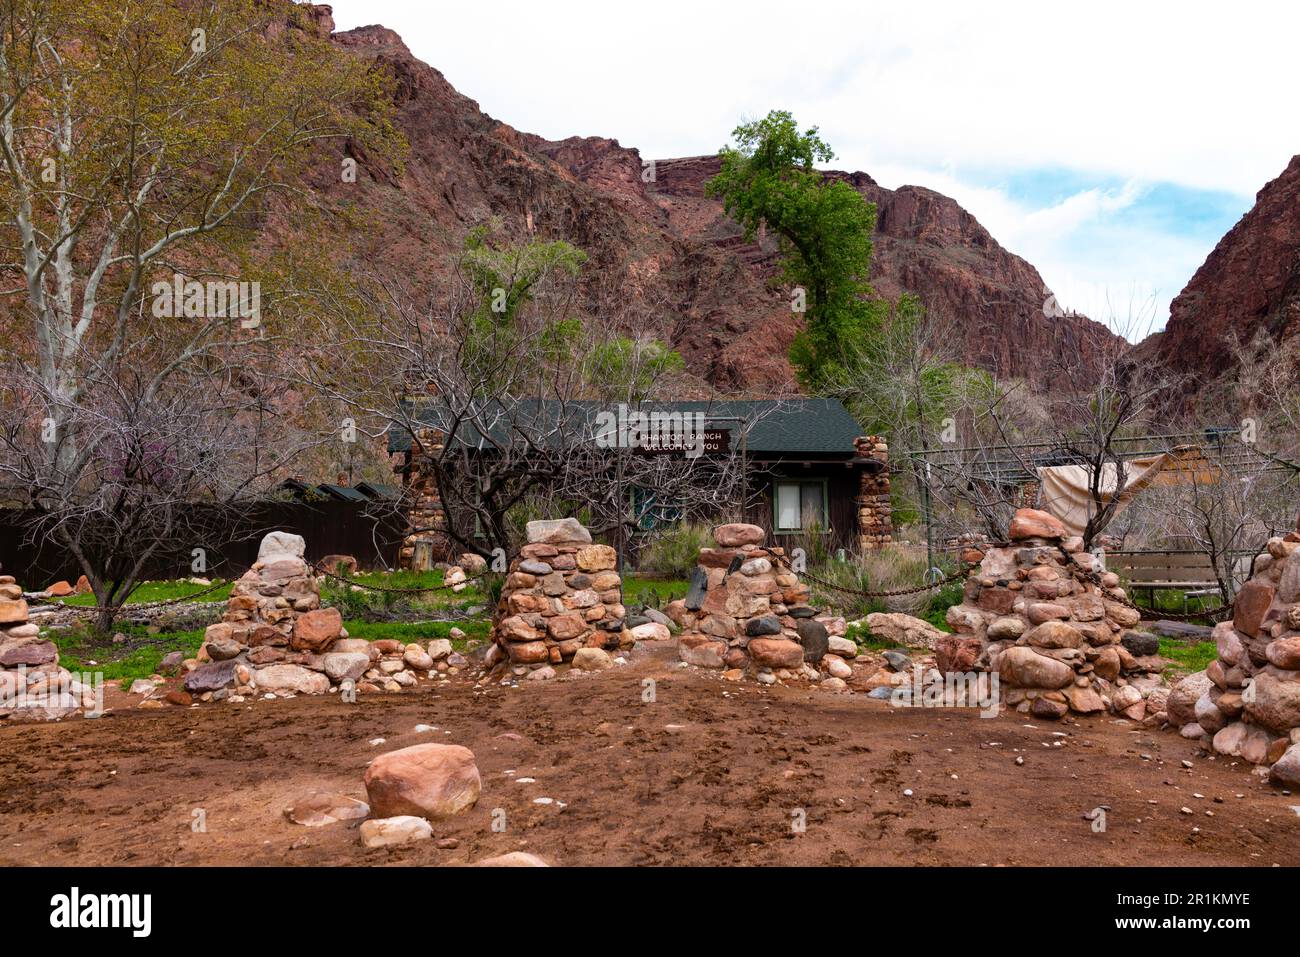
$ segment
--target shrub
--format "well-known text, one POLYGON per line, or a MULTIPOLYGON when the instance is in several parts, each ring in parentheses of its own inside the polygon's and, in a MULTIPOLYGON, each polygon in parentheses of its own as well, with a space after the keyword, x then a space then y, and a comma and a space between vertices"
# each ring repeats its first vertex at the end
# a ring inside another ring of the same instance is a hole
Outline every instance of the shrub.
POLYGON ((680 522, 653 534, 639 556, 639 567, 642 572, 669 576, 675 578, 689 578, 697 563, 700 549, 713 545, 712 531, 709 526, 690 522, 680 522))

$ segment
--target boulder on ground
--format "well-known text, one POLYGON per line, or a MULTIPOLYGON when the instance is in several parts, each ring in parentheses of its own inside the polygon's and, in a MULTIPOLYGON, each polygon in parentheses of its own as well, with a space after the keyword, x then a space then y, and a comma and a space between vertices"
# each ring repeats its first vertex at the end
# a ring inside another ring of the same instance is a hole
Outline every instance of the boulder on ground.
POLYGON ((933 649, 938 641, 945 633, 928 622, 912 616, 900 613, 877 612, 866 615, 866 623, 872 635, 887 641, 907 647, 933 649))
POLYGON ((277 693, 312 694, 320 694, 328 692, 331 682, 324 674, 293 664, 275 664, 259 669, 254 677, 258 691, 277 693))
POLYGON ((449 818, 475 804, 481 792, 481 781, 473 753, 468 749, 457 745, 423 744, 401 749, 378 756, 368 766, 364 776, 369 802, 374 813, 382 817, 413 815, 437 821, 449 818))
POLYGON ((1171 724, 1180 727, 1196 721, 1195 709, 1197 701, 1209 690, 1213 683, 1204 670, 1187 676, 1173 686, 1169 694, 1166 704, 1166 710, 1171 724))
POLYGON ((200 664, 187 674, 183 682, 184 689, 193 694, 217 691, 233 683, 235 679, 235 670, 240 663, 233 659, 224 661, 200 664))
POLYGON ((1300 727, 1300 675, 1269 666, 1254 677, 1250 694, 1243 696, 1246 715, 1255 723, 1280 734, 1289 734, 1292 728, 1300 727))
POLYGON ((784 638, 755 638, 748 643, 747 650, 754 662, 761 666, 776 669, 784 668, 791 669, 798 668, 804 663, 804 648, 794 641, 784 638))
POLYGON ((575 653, 572 660, 572 666, 578 670, 589 671, 603 670, 612 667, 613 663, 608 653, 602 649, 598 648, 583 647, 578 649, 575 653))
POLYGON ((688 664, 704 668, 722 668, 728 648, 727 642, 699 634, 693 634, 681 637, 678 647, 679 658, 688 664))
POLYGON ((365 652, 332 652, 323 656, 322 666, 327 677, 335 682, 341 682, 349 679, 357 682, 370 667, 371 661, 370 655, 365 652))
POLYGON ((284 816, 291 822, 310 827, 322 826, 342 821, 365 818, 369 813, 369 806, 361 801, 338 793, 318 790, 312 790, 304 793, 294 799, 291 805, 284 809, 284 816))
POLYGON ((371 848, 405 844, 432 838, 432 828, 428 821, 418 816, 408 815, 399 815, 386 818, 381 818, 364 821, 361 825, 360 832, 362 842, 366 847, 371 848))
POLYGON ((1300 787, 1300 743, 1291 745, 1277 762, 1273 764, 1270 770, 1270 778, 1274 783, 1295 788, 1300 787))
POLYGON ((1023 646, 1014 646, 1003 651, 998 658, 998 669, 1003 680, 1014 687, 1048 689, 1062 689, 1073 683, 1075 672, 1069 665, 1050 657, 1038 653, 1031 648, 1023 646))
POLYGON ((472 865, 476 867, 548 867, 549 865, 541 858, 529 853, 517 851, 484 859, 479 861, 472 865))

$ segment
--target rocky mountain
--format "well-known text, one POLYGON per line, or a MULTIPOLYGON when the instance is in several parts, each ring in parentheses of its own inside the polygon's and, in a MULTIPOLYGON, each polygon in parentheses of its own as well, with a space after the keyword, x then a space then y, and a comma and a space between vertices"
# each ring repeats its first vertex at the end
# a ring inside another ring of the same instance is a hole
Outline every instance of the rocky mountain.
MULTIPOLYGON (((415 59, 397 34, 377 25, 331 35, 334 43, 393 72, 399 121, 412 149, 400 177, 353 147, 361 173, 356 184, 338 183, 336 156, 323 163, 313 185, 324 207, 335 214, 367 208, 373 234, 352 244, 355 260, 410 275, 438 268, 469 228, 494 216, 509 235, 567 239, 589 253, 590 314, 607 309, 611 289, 626 307, 615 320, 646 329, 682 352, 702 388, 765 390, 791 382, 786 351, 798 328, 786 292, 772 286, 777 248, 771 239, 748 243, 717 201, 703 197, 703 184, 719 168, 716 156, 653 161, 611 139, 592 137, 550 141, 514 129, 488 116, 433 68, 415 59)), ((965 360, 1000 374, 1045 384, 1063 366, 1086 378, 1096 355, 1123 342, 1084 317, 1044 315, 1049 293, 1035 267, 1006 250, 956 201, 921 187, 883 188, 864 173, 831 173, 853 185, 879 208, 872 282, 883 295, 916 292, 928 307, 956 323, 965 360)), ((333 33, 331 10, 318 5, 310 9, 310 22, 323 36, 333 33)))
POLYGON ((1147 339, 1132 352, 1133 361, 1148 362, 1189 377, 1185 393, 1194 395, 1206 381, 1224 373, 1231 363, 1228 340, 1234 335, 1246 342, 1261 330, 1278 343, 1300 333, 1300 155, 1293 158, 1285 171, 1258 192, 1255 205, 1228 232, 1172 304, 1166 330, 1147 339))

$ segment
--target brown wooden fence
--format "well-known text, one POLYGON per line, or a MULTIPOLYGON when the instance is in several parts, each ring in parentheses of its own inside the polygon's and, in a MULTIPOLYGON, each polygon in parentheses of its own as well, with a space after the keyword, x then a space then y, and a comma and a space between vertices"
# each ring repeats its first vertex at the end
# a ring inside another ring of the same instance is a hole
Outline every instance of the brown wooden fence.
MULTIPOLYGON (((362 569, 394 568, 404 524, 394 509, 377 505, 335 501, 315 502, 272 502, 255 504, 211 541, 196 543, 205 549, 207 565, 206 577, 230 577, 246 570, 255 561, 261 538, 269 531, 280 530, 304 536, 309 562, 335 553, 354 556, 362 569)), ((26 514, 14 509, 0 510, 0 573, 13 575, 23 587, 34 591, 61 579, 74 582, 82 572, 74 558, 52 541, 32 541, 26 514)), ((189 552, 182 556, 168 555, 150 564, 144 577, 152 579, 172 579, 192 577, 189 552)))

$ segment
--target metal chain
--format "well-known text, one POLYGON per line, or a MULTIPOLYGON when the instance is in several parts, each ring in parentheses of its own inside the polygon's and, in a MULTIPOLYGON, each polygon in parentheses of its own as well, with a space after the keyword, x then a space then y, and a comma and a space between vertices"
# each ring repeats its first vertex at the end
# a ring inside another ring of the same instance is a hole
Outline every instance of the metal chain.
MULTIPOLYGON (((453 588, 457 584, 469 584, 487 577, 485 572, 461 582, 428 587, 400 588, 370 585, 339 576, 325 569, 317 562, 308 567, 318 574, 348 585, 371 591, 407 594, 419 594, 453 588)), ((220 581, 206 588, 188 595, 145 603, 130 603, 129 610, 135 612, 189 602, 233 583, 237 578, 229 581, 220 581)), ((127 603, 117 606, 70 604, 60 600, 33 596, 28 600, 30 604, 56 607, 76 613, 87 613, 107 611, 126 612, 128 608, 127 603)))
MULTIPOLYGON (((1208 611, 1182 614, 1139 606, 1126 596, 1121 599, 1112 598, 1110 599, 1148 616, 1155 615, 1171 620, 1185 621, 1208 620, 1214 620, 1216 616, 1232 610, 1235 604, 1235 600, 1219 607, 1208 611)), ((1094 571, 1086 570, 1081 570, 1083 575, 1091 582, 1105 590, 1105 586, 1100 582, 1100 574, 1094 571)))
MULTIPOLYGON (((153 602, 132 604, 130 608, 135 611, 167 606, 188 602, 227 586, 231 582, 219 581, 211 586, 191 594, 170 599, 157 600, 153 602)), ((60 600, 32 596, 30 603, 52 606, 75 612, 126 611, 126 605, 113 606, 69 604, 60 600)))
POLYGON ((413 587, 407 588, 371 585, 356 581, 333 573, 322 567, 318 562, 310 566, 319 574, 350 586, 359 587, 365 590, 387 593, 400 594, 420 594, 454 588, 457 585, 468 585, 473 582, 483 580, 490 573, 486 570, 473 577, 467 577, 464 581, 428 587, 413 587))

